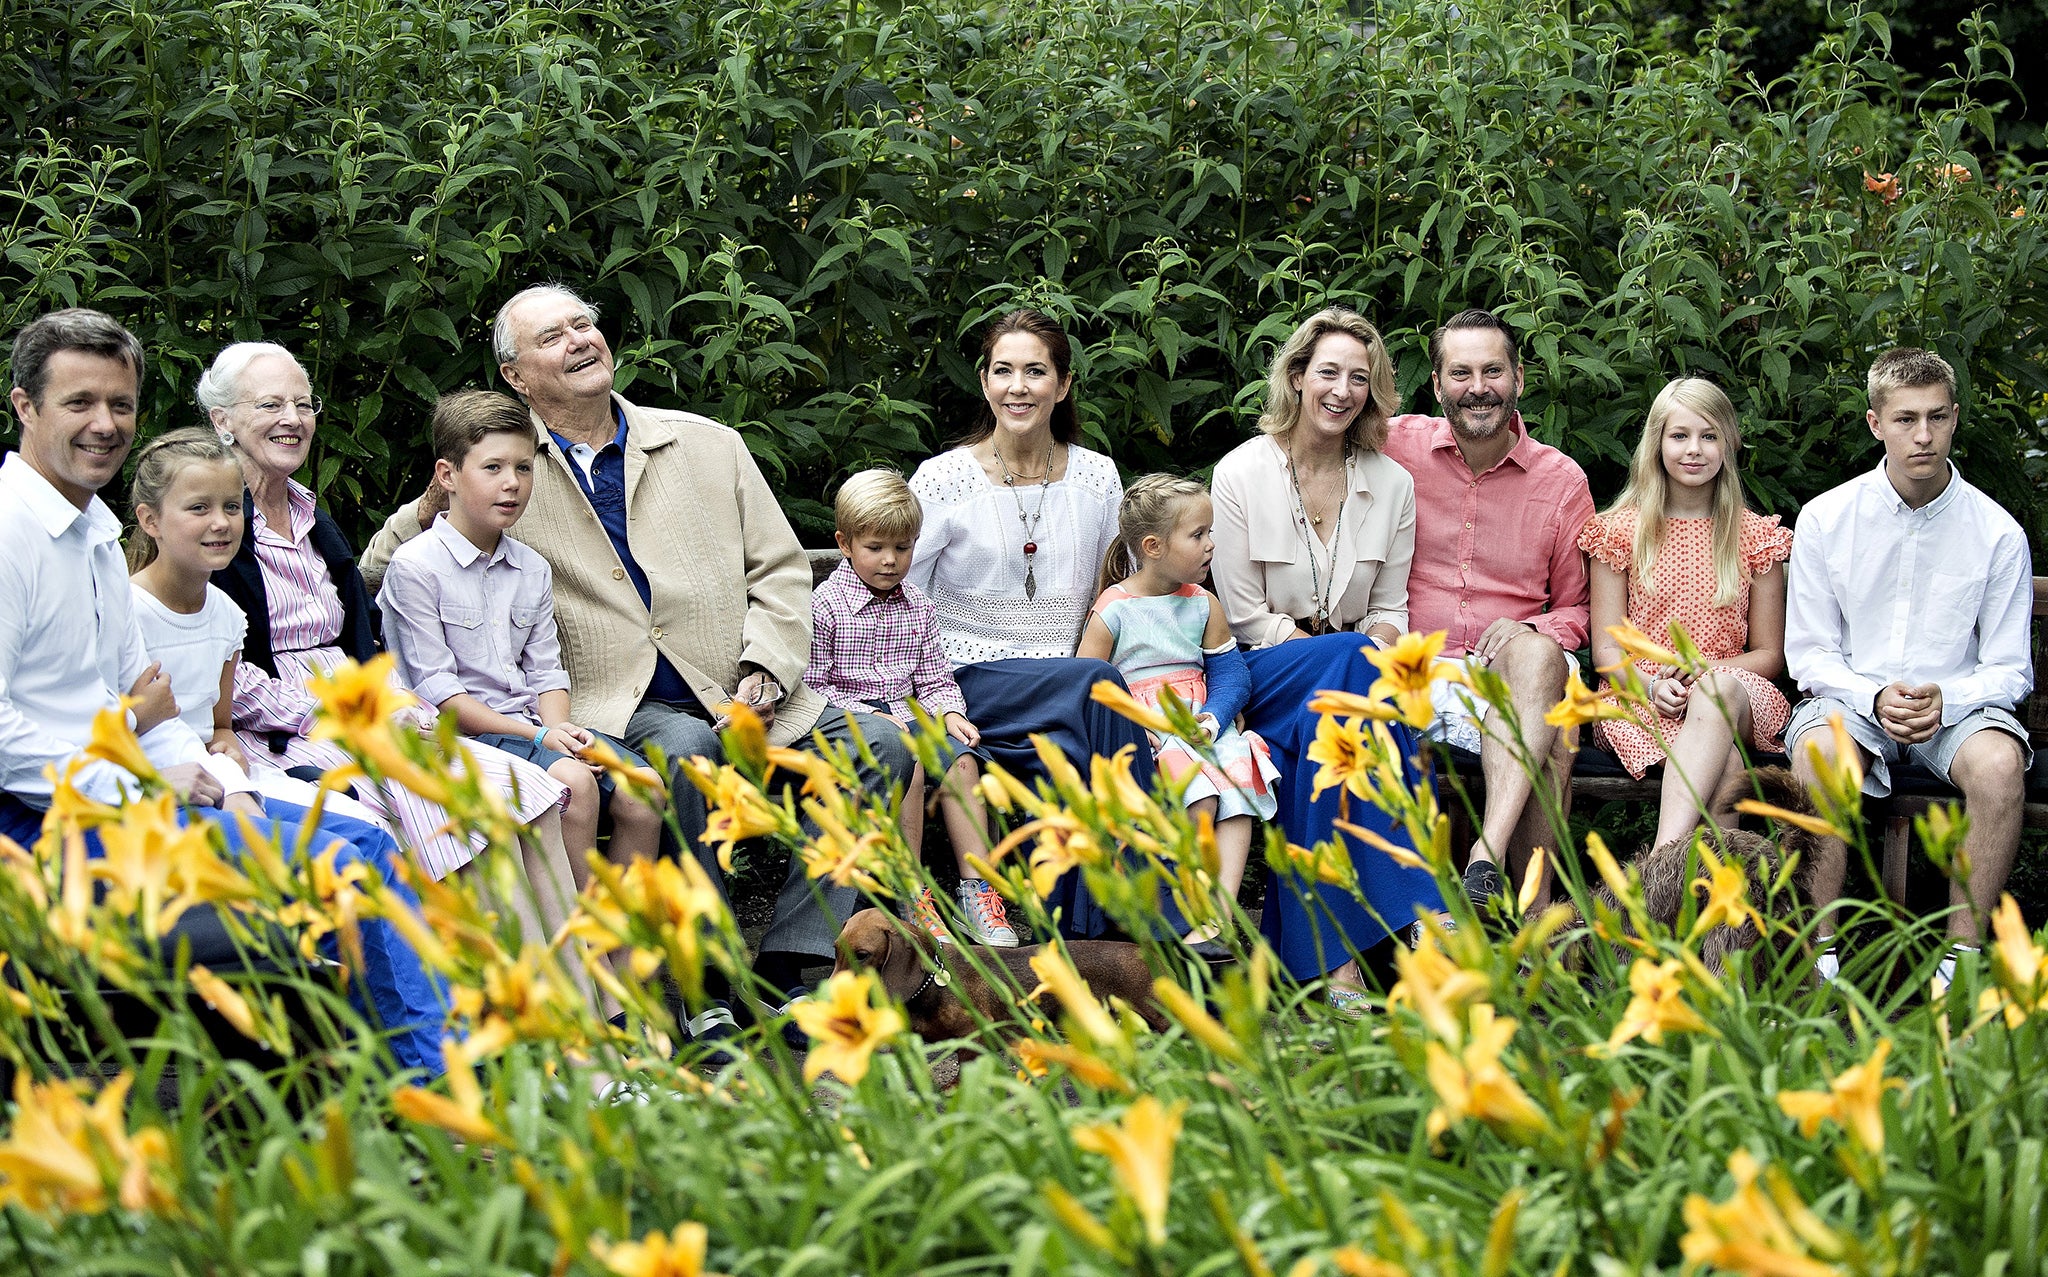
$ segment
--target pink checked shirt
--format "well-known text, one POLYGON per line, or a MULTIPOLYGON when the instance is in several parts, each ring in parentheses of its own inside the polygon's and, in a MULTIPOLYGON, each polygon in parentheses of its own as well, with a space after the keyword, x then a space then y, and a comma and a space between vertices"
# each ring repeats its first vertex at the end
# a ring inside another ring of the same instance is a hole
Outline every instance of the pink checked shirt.
POLYGON ((855 575, 850 562, 844 559, 813 594, 813 631, 809 663, 803 681, 837 707, 871 712, 875 704, 886 704, 889 715, 908 716, 908 700, 914 696, 929 714, 965 713, 965 703, 940 641, 936 605, 922 592, 905 582, 885 595, 877 595, 855 575))
POLYGON ((1589 577, 1577 535, 1594 513, 1588 482, 1580 466, 1560 451, 1529 437, 1518 412, 1509 425, 1521 439, 1505 458, 1476 477, 1465 462, 1447 419, 1411 413, 1393 417, 1385 452, 1414 476, 1416 512, 1415 556, 1409 583, 1409 626, 1419 633, 1446 631, 1445 657, 1463 656, 1492 622, 1504 618, 1526 622, 1570 652, 1584 645, 1589 633, 1589 577))

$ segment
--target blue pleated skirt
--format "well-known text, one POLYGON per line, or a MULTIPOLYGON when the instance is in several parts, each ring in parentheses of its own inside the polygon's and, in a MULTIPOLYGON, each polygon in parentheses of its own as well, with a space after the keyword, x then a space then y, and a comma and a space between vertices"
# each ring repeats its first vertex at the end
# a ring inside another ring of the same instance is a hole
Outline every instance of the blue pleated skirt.
MULTIPOLYGON (((1246 653, 1252 691, 1244 716, 1245 727, 1263 736, 1281 773, 1277 821, 1291 842, 1307 847, 1335 836, 1343 839, 1357 867, 1361 893, 1387 924, 1399 928, 1414 920, 1418 910, 1441 910, 1441 895, 1430 873, 1396 865, 1385 853, 1335 832, 1332 822, 1339 817, 1339 789, 1326 789, 1318 800, 1310 798, 1317 766, 1305 758, 1320 719, 1305 706, 1319 690, 1340 690, 1366 694, 1379 673, 1362 651, 1369 640, 1353 632, 1302 639, 1246 653)), ((1386 937, 1389 929, 1344 891, 1289 875, 1270 874, 1265 895, 1261 927, 1289 972, 1299 980, 1317 979, 1386 937)), ((1411 846, 1405 832, 1372 803, 1350 800, 1349 822, 1379 833, 1398 846, 1411 846)), ((1402 724, 1391 727, 1406 762, 1405 778, 1412 786, 1430 783, 1418 764, 1419 735, 1402 724)))
MULTIPOLYGON (((1123 675, 1107 662, 1077 658, 1013 658, 961 666, 954 671, 966 702, 968 716, 980 732, 980 743, 972 752, 986 761, 995 762, 1027 784, 1045 774, 1030 736, 1037 733, 1053 740, 1086 778, 1093 755, 1111 756, 1127 744, 1136 746, 1131 775, 1149 791, 1154 771, 1152 752, 1143 728, 1089 698, 1092 686, 1105 678, 1125 687, 1123 675)), ((1063 876, 1045 903, 1049 910, 1059 910, 1061 934, 1071 939, 1099 938, 1114 925, 1093 899, 1079 870, 1063 876)))

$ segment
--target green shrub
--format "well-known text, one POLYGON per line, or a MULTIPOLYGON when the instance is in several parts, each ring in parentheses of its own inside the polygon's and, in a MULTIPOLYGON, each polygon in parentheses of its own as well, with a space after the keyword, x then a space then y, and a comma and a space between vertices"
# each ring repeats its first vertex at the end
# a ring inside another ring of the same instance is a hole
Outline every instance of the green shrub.
POLYGON ((1410 403, 1428 398, 1420 336, 1465 305, 1503 306, 1529 341, 1531 416, 1611 493, 1654 390, 1680 371, 1721 377, 1744 412, 1758 500, 1782 512, 1872 461, 1858 387, 1871 354, 1897 340, 1941 349, 1964 373, 1968 472, 2040 531, 2044 392, 2042 169, 2000 156, 1988 107, 2010 58, 1987 26, 1967 25, 1964 70, 1923 99, 1889 60, 1883 19, 1855 12, 1786 78, 1757 85, 1710 32, 1694 53, 1639 39, 1625 11, 1553 0, 1351 6, 1307 0, 1051 0, 1015 6, 863 0, 707 5, 439 0, 410 5, 127 0, 111 6, 13 4, 0 28, 0 318, 10 329, 43 308, 89 300, 130 320, 158 355, 148 426, 183 420, 197 371, 223 341, 262 334, 298 349, 332 408, 310 478, 360 528, 419 482, 426 401, 491 375, 486 321, 505 295, 534 279, 573 280, 604 306, 631 395, 703 409, 743 429, 800 522, 816 534, 835 477, 874 460, 910 465, 957 432, 972 410, 971 329, 990 312, 1029 299, 1064 317, 1083 341, 1078 394, 1088 435, 1128 468, 1203 468, 1245 435, 1271 345, 1310 307, 1357 304, 1389 333, 1410 403), (1898 174, 1896 203, 1866 188, 1865 173, 1898 174))

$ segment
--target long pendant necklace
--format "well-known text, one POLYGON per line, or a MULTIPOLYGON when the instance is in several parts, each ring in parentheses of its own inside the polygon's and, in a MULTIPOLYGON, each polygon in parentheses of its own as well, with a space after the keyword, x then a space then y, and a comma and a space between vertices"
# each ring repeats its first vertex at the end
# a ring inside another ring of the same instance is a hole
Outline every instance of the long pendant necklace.
POLYGON ((1026 568, 1024 590, 1027 600, 1035 599, 1036 587, 1034 562, 1038 547, 1035 536, 1045 505, 1052 466, 1052 450, 1049 444, 1041 474, 1038 478, 1039 496, 1036 504, 1027 516, 1021 497, 1015 486, 1018 476, 1010 471, 999 446, 993 448, 1005 486, 1009 489, 1016 507, 1017 518, 1023 527, 1024 537, 1023 550, 1026 568))
MULTIPOLYGON (((1319 526, 1323 521, 1321 516, 1311 517, 1308 512, 1290 449, 1287 455, 1289 476, 1293 492, 1297 528, 1303 544, 1311 574, 1311 595, 1316 611, 1309 633, 1319 635, 1329 631, 1330 602, 1336 575, 1336 549, 1341 532, 1344 503, 1340 500, 1328 545, 1330 553, 1330 575, 1326 581, 1322 576, 1316 551, 1320 539, 1311 531, 1312 525, 1319 526)), ((1348 445, 1345 452, 1345 473, 1347 477, 1350 453, 1348 445)))

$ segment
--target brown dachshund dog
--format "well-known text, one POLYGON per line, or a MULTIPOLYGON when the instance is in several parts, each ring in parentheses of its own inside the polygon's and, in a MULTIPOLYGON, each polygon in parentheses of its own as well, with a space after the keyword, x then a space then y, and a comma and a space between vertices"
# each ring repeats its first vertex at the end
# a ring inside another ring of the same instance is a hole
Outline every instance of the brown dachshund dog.
MULTIPOLYGON (((911 1028, 928 1042, 971 1037, 982 1021, 1015 1029, 1015 1016, 1008 1002, 963 959, 941 964, 936 940, 923 928, 900 920, 884 910, 869 907, 852 915, 837 940, 838 957, 834 972, 859 969, 875 972, 892 997, 906 1008, 911 1028)), ((1152 975, 1137 945, 1123 942, 1071 941, 1065 946, 1077 971, 1099 998, 1120 997, 1156 1031, 1167 1024, 1152 993, 1152 975)), ((976 947, 975 957, 988 967, 1006 969, 1010 979, 1027 992, 1041 983, 1028 962, 1044 945, 1012 948, 976 947)), ((1049 991, 1040 994, 1035 1005, 1049 1021, 1059 1015, 1059 1002, 1049 991)))

